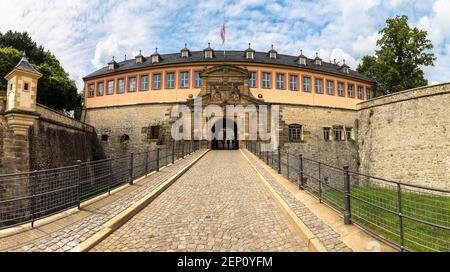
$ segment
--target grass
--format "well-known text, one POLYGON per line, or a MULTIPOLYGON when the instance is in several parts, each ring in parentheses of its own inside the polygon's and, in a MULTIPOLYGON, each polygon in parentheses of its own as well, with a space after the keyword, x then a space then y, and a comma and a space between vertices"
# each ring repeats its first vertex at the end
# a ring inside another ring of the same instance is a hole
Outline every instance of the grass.
MULTIPOLYGON (((400 219, 398 215, 389 212, 360 200, 358 198, 392 211, 398 212, 398 194, 396 190, 385 188, 356 185, 352 185, 351 192, 351 213, 352 221, 361 225, 387 239, 400 244, 400 219)), ((448 227, 450 224, 450 198, 445 196, 427 195, 415 192, 402 192, 401 196, 402 202, 402 210, 403 214, 408 216, 439 225, 448 227)), ((450 231, 440 228, 432 226, 403 217, 403 225, 404 247, 414 251, 442 251, 446 252, 450 251, 450 231)), ((342 211, 344 208, 344 193, 336 190, 327 188, 322 195, 323 201, 342 211)))

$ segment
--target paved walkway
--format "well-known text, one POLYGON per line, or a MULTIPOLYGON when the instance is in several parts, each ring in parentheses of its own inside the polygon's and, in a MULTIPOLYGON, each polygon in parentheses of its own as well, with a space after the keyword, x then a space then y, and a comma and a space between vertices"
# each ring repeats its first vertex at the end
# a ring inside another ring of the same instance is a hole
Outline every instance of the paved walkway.
POLYGON ((97 232, 103 224, 129 207, 189 164, 197 158, 202 155, 205 150, 200 150, 190 155, 163 169, 159 172, 155 173, 131 186, 129 186, 118 192, 101 200, 95 202, 82 208, 82 210, 63 218, 36 228, 5 237, 0 238, 0 251, 41 251, 52 252, 69 251, 74 248, 97 232))
POLYGON ((265 190, 257 175, 239 151, 211 151, 153 202, 138 214, 95 247, 92 251, 308 251, 306 245, 298 235, 289 221, 279 209, 265 190))
POLYGON ((335 251, 342 252, 347 252, 352 251, 341 239, 341 235, 319 218, 298 198, 294 197, 294 195, 281 185, 276 179, 263 165, 262 161, 256 157, 247 150, 244 150, 245 153, 254 167, 255 167, 286 203, 295 214, 311 231, 321 242, 325 246, 328 251, 335 252, 335 251))

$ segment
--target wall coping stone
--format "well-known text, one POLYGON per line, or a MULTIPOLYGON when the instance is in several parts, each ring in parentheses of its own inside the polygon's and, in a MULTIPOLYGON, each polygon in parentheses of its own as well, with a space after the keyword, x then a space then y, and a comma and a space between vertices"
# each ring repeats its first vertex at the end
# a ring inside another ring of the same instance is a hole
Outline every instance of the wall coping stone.
POLYGON ((450 82, 426 86, 425 86, 407 90, 386 95, 374 98, 357 104, 357 109, 358 111, 374 107, 395 103, 402 102, 408 100, 421 98, 429 96, 449 94, 450 92, 450 82))

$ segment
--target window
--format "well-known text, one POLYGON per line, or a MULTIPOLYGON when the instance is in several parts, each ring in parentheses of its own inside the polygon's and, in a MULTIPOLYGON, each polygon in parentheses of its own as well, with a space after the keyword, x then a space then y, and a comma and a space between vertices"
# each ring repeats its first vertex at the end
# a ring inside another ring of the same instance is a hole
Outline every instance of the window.
POLYGON ((298 89, 298 76, 296 75, 291 75, 290 78, 290 90, 295 91, 299 90, 298 89))
POLYGON ((303 77, 303 88, 304 92, 311 92, 311 79, 308 77, 303 77))
POLYGON ((371 89, 367 88, 366 89, 366 99, 368 100, 373 98, 373 95, 371 89))
POLYGON ((336 141, 342 141, 343 139, 343 128, 339 126, 335 127, 333 127, 334 139, 336 141))
POLYGON ((104 141, 108 141, 109 136, 105 134, 104 133, 101 137, 101 140, 104 141))
POLYGON ((124 93, 125 87, 125 80, 123 79, 119 79, 118 82, 118 93, 124 93))
POLYGON ((195 86, 196 88, 200 88, 201 86, 201 81, 200 72, 195 72, 195 86))
POLYGON ((168 89, 172 89, 175 88, 175 74, 172 72, 166 74, 166 86, 168 89))
POLYGON ((344 96, 344 83, 340 82, 338 84, 338 96, 344 96))
POLYGON ((320 79, 316 79, 315 82, 315 92, 318 93, 323 93, 323 85, 322 87, 323 81, 320 79))
POLYGON ((181 72, 180 75, 180 88, 188 88, 189 86, 189 73, 187 72, 181 72))
POLYGON ((300 59, 299 57, 299 64, 304 65, 306 65, 306 58, 301 57, 300 59))
POLYGON ((349 141, 353 139, 352 134, 352 129, 353 131, 352 127, 347 127, 345 128, 346 134, 346 140, 349 141))
POLYGON ((159 55, 154 55, 150 58, 152 59, 152 63, 158 63, 160 59, 159 55))
POLYGON ((108 80, 107 87, 107 93, 108 95, 112 95, 114 92, 114 80, 110 80, 109 82, 108 80))
POLYGON ((328 127, 324 127, 323 130, 323 136, 325 141, 330 141, 330 133, 331 129, 328 127))
POLYGON ((94 84, 90 84, 89 87, 88 93, 89 97, 93 97, 94 95, 94 91, 95 87, 94 84))
POLYGON ((262 75, 262 87, 267 89, 271 88, 271 86, 270 81, 271 81, 270 77, 271 77, 270 73, 266 72, 263 72, 262 75))
POLYGON ((254 53, 252 52, 246 52, 246 58, 249 59, 253 59, 254 57, 254 53))
POLYGON ((297 124, 292 124, 294 125, 289 125, 289 141, 300 141, 302 140, 302 136, 301 132, 302 128, 301 126, 297 124))
POLYGON ((206 52, 205 50, 204 57, 207 58, 212 58, 212 51, 208 50, 206 52))
POLYGON ((354 85, 350 84, 348 84, 348 97, 352 97, 353 99, 354 95, 354 85))
POLYGON ((142 77, 141 75, 140 90, 141 91, 147 91, 148 89, 148 77, 147 75, 143 75, 142 77))
POLYGON ((327 94, 332 95, 334 94, 334 82, 332 81, 327 81, 327 94))
POLYGON ((148 139, 159 139, 160 135, 160 126, 151 126, 149 130, 148 137, 148 139))
POLYGON ((24 83, 24 91, 29 91, 29 83, 24 83))
POLYGON ((153 89, 157 90, 161 89, 161 74, 154 74, 153 77, 153 89))
POLYGON ((276 88, 279 89, 285 89, 285 75, 283 74, 277 74, 276 77, 276 88))
POLYGON ((254 88, 256 88, 257 76, 256 72, 251 72, 251 76, 249 82, 249 87, 254 88))
POLYGON ((97 86, 97 94, 98 96, 102 96, 104 92, 104 84, 103 82, 99 82, 97 86))
POLYGON ((364 97, 363 91, 363 87, 362 86, 358 86, 358 99, 363 99, 364 97))
POLYGON ((130 139, 129 135, 125 134, 121 136, 120 139, 120 143, 123 144, 127 144, 130 140, 130 139))
POLYGON ((128 91, 131 92, 135 92, 136 90, 136 77, 131 77, 129 78, 129 82, 128 91))

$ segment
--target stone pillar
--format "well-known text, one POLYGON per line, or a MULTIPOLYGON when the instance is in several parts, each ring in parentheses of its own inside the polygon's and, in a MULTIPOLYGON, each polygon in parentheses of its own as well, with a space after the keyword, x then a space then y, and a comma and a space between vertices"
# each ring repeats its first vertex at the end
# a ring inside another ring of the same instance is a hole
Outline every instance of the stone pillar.
POLYGON ((25 54, 20 61, 12 71, 4 77, 7 81, 6 102, 4 106, 4 111, 2 114, 4 119, 3 136, 3 147, 2 172, 21 172, 30 170, 29 151, 29 143, 28 134, 30 127, 34 125, 35 120, 40 117, 36 112, 36 104, 37 86, 38 80, 42 75, 30 65, 25 54))

